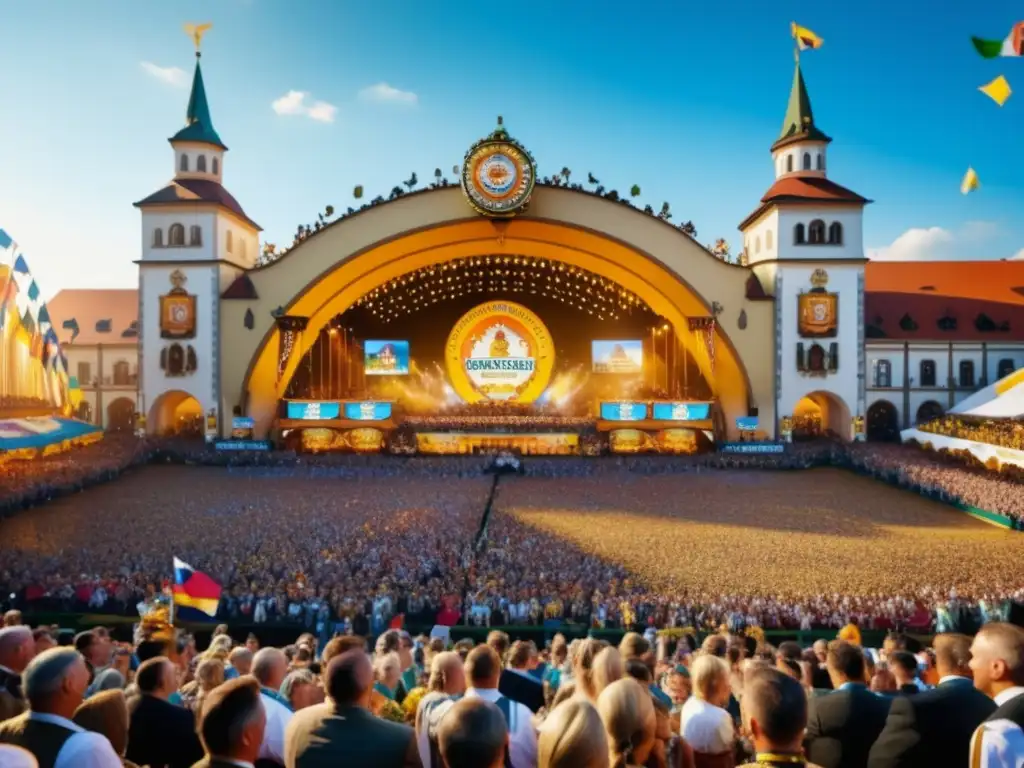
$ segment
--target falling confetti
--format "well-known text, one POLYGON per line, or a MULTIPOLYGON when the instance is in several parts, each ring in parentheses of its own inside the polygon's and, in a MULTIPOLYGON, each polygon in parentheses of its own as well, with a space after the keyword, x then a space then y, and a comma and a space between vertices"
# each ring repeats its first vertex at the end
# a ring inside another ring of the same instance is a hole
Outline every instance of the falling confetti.
POLYGON ((961 193, 965 195, 975 190, 979 187, 979 179, 975 170, 971 167, 969 167, 963 178, 961 185, 961 193))
POLYGON ((1002 75, 1000 75, 990 82, 980 87, 979 90, 991 98, 995 103, 1001 107, 1005 104, 1012 94, 1012 90, 1007 79, 1002 75))

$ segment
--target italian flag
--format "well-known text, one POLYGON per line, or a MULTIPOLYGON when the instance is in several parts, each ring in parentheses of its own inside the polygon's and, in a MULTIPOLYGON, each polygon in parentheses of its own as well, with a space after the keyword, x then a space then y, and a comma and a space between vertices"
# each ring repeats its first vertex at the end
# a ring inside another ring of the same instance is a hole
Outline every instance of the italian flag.
POLYGON ((1024 57, 1024 22, 1018 22, 1012 28, 1009 35, 1003 40, 987 40, 972 36, 972 42, 980 55, 985 58, 989 59, 1001 57, 1024 57))

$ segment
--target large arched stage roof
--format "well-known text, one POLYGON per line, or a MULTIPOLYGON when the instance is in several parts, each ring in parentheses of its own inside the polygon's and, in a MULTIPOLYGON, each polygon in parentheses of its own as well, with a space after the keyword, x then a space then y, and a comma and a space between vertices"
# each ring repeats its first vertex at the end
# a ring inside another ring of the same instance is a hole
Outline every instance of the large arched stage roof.
POLYGON ((630 290, 677 328, 679 338, 690 344, 698 343, 687 331, 687 317, 710 316, 713 303, 721 305, 713 371, 701 355, 703 375, 716 391, 732 429, 734 417, 746 415, 749 404, 759 406, 763 423, 774 422, 774 302, 746 298, 750 269, 722 262, 677 228, 632 207, 573 189, 537 186, 528 212, 510 220, 492 220, 472 213, 459 187, 428 190, 370 207, 337 221, 296 246, 276 262, 248 273, 258 299, 220 301, 221 396, 225 414, 238 404, 257 420, 257 430, 269 428, 279 399, 296 366, 315 340, 318 329, 373 288, 420 267, 461 257, 493 255, 530 256, 582 267, 630 290), (273 312, 281 307, 288 315, 309 317, 309 331, 301 335, 281 378, 277 371, 279 337, 273 312), (251 330, 246 327, 245 314, 251 308, 255 321, 251 330), (738 320, 742 311, 746 317, 745 329, 738 320))

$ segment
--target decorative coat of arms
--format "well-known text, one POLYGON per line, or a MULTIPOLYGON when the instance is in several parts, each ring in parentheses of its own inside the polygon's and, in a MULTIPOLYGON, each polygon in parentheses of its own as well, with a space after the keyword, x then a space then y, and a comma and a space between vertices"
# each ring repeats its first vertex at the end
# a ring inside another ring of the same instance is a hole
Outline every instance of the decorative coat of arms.
POLYGON ((535 184, 536 173, 534 160, 525 148, 509 136, 499 115, 497 128, 489 136, 473 145, 464 158, 461 181, 463 190, 472 207, 480 214, 492 217, 511 217, 526 209, 535 184))
POLYGON ((827 292, 826 287, 829 277, 824 269, 817 268, 809 279, 813 287, 810 291, 800 294, 798 298, 798 332, 801 337, 814 338, 833 337, 837 335, 838 325, 838 294, 827 292))
POLYGON ((172 287, 168 294, 160 297, 160 328, 162 338, 173 339, 194 338, 196 330, 196 296, 188 294, 184 287, 187 280, 187 276, 178 269, 170 274, 170 280, 172 287))

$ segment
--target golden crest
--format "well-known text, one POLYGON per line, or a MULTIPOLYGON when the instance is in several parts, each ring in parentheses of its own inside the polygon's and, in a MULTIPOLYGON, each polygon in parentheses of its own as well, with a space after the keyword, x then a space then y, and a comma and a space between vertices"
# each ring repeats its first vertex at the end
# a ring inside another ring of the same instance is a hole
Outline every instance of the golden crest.
POLYGON ((173 339, 193 338, 195 334, 196 320, 196 297, 187 293, 184 287, 188 277, 180 270, 174 270, 169 277, 172 287, 168 294, 160 297, 160 328, 162 338, 173 339))
POLYGON ((811 284, 816 288, 824 288, 828 282, 828 273, 822 268, 816 268, 812 274, 810 280, 811 284))
POLYGON ((801 337, 810 338, 832 337, 837 334, 838 322, 838 294, 823 292, 809 292, 798 295, 798 332, 801 337))
POLYGON ((473 145, 467 153, 462 166, 461 184, 468 201, 479 214, 496 217, 511 217, 524 210, 529 202, 536 180, 535 162, 527 150, 508 136, 500 116, 496 130, 489 136, 473 145))

